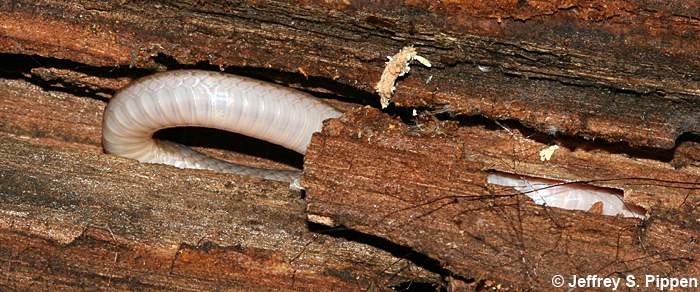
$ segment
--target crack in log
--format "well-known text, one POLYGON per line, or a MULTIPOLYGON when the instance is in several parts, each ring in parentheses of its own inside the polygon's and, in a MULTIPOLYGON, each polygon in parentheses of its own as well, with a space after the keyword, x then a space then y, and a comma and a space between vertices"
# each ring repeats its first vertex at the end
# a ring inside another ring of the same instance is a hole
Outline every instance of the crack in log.
POLYGON ((444 278, 451 277, 458 279, 467 283, 472 283, 478 280, 457 275, 441 265, 439 261, 410 247, 393 242, 381 237, 356 230, 341 225, 330 227, 324 225, 308 222, 308 229, 313 232, 364 244, 385 250, 398 258, 415 264, 430 271, 440 275, 444 278))
MULTIPOLYGON (((123 80, 118 83, 109 83, 111 79, 146 75, 148 71, 139 69, 130 69, 123 67, 97 67, 64 60, 34 56, 7 54, 1 54, 0 60, 8 60, 10 66, 4 69, 5 77, 22 78, 40 86, 45 90, 54 90, 92 98, 105 102, 107 100, 100 93, 111 94, 119 86, 125 84, 123 80), (52 74, 34 70, 38 68, 57 68, 65 70, 80 72, 86 76, 94 76, 103 80, 107 80, 87 88, 80 80, 70 79, 66 80, 52 74), (56 81, 62 85, 56 86, 56 81)), ((541 142, 554 141, 561 143, 571 150, 582 147, 591 150, 603 150, 613 153, 624 153, 636 157, 654 159, 667 162, 672 160, 678 144, 670 149, 662 149, 646 147, 636 147, 624 141, 618 142, 610 142, 593 139, 585 141, 586 136, 571 136, 558 131, 546 133, 539 132, 537 128, 526 127, 517 120, 505 120, 510 127, 518 130, 528 137, 532 137, 541 142)), ((302 78, 297 74, 278 74, 277 80, 281 77, 288 83, 300 83, 302 87, 315 87, 321 84, 334 94, 326 97, 337 98, 341 96, 363 96, 361 100, 372 100, 376 108, 376 99, 373 94, 361 92, 324 79, 315 78, 311 80, 302 78)), ((181 64, 169 56, 161 55, 155 59, 158 64, 162 64, 172 69, 198 68, 203 69, 213 69, 217 66, 203 63, 196 65, 181 64)), ((689 141, 700 142, 696 135, 692 131, 679 134, 676 140, 680 142, 689 141)), ((268 75, 265 70, 241 68, 234 71, 244 72, 248 75, 258 77, 268 75)), ((465 116, 447 117, 437 116, 441 120, 456 120, 463 124, 465 116)), ((412 108, 401 109, 397 108, 391 108, 388 113, 405 113, 412 108)), ((679 166, 685 165, 689 162, 673 162, 679 166)), ((620 89, 616 89, 618 94, 623 93, 620 89)), ((445 112, 450 110, 444 109, 436 111, 445 112)), ((431 112, 436 110, 424 108, 431 112)), ((230 145, 222 142, 220 145, 230 145)), ((355 97, 354 102, 359 101, 355 97)))

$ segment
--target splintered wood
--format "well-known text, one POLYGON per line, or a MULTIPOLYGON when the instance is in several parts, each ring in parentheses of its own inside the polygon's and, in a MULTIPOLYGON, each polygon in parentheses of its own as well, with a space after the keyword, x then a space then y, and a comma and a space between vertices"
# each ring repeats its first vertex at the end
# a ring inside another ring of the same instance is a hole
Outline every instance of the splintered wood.
POLYGON ((418 55, 415 48, 412 46, 402 48, 396 55, 387 57, 389 59, 381 75, 380 80, 375 87, 376 92, 379 94, 381 107, 386 108, 389 104, 395 89, 396 78, 406 75, 410 70, 409 64, 414 60, 416 60, 427 67, 431 67, 431 63, 426 59, 418 55))
POLYGON ((663 163, 600 151, 572 150, 560 147, 549 160, 540 159, 540 153, 547 145, 520 135, 517 131, 488 129, 481 126, 459 127, 454 122, 434 122, 410 127, 374 109, 365 108, 347 114, 339 120, 329 121, 321 134, 315 136, 307 153, 302 184, 307 187, 308 213, 315 218, 326 218, 327 222, 393 241, 436 259, 445 267, 464 278, 486 277, 521 287, 551 288, 550 279, 554 274, 643 275, 647 274, 698 275, 700 267, 693 257, 700 246, 699 212, 696 207, 700 202, 700 173, 694 166, 676 170, 663 163), (486 176, 490 170, 530 175, 546 174, 551 178, 566 180, 594 180, 596 185, 623 190, 626 201, 648 208, 651 217, 649 221, 600 215, 583 211, 570 211, 536 205, 529 199, 509 189, 486 184, 486 176), (629 179, 619 179, 623 173, 629 179))

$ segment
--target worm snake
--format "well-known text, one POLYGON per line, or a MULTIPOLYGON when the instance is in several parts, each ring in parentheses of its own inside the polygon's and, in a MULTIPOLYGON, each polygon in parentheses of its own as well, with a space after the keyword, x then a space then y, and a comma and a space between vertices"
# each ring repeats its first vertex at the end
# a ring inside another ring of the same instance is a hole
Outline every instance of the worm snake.
POLYGON ((597 187, 580 183, 561 184, 564 182, 554 180, 522 176, 504 173, 494 173, 487 176, 487 182, 496 185, 512 187, 516 190, 530 197, 536 204, 565 209, 570 210, 579 210, 586 211, 590 210, 596 202, 602 203, 601 215, 629 217, 643 219, 646 216, 641 212, 627 206, 623 201, 622 197, 605 188, 597 187))
POLYGON ((199 70, 177 70, 159 73, 139 79, 115 94, 105 109, 102 141, 105 152, 137 160, 141 162, 166 164, 182 168, 206 169, 242 174, 291 183, 298 186, 299 171, 271 170, 243 166, 216 159, 195 151, 183 145, 167 141, 157 140, 152 137, 156 131, 166 128, 192 126, 214 128, 237 133, 267 141, 304 154, 314 132, 320 131, 323 120, 340 116, 340 112, 309 94, 283 86, 235 75, 199 70))

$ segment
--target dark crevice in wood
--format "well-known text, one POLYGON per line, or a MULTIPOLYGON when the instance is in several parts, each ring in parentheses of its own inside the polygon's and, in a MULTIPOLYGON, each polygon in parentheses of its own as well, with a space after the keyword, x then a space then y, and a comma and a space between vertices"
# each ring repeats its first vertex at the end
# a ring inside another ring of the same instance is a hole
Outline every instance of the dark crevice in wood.
POLYGON ((374 235, 365 233, 342 226, 331 227, 311 222, 306 223, 310 231, 317 233, 323 234, 338 238, 342 238, 351 241, 364 244, 378 248, 388 252, 396 257, 415 264, 427 270, 440 275, 444 278, 451 277, 470 283, 475 281, 475 279, 468 278, 453 273, 449 270, 441 266, 440 262, 426 255, 415 250, 408 246, 404 246, 381 237, 374 235))
POLYGON ((99 78, 115 78, 126 77, 143 76, 153 73, 148 70, 135 68, 129 68, 126 66, 116 66, 112 67, 87 65, 72 61, 34 55, 10 54, 0 54, 0 62, 3 66, 0 70, 0 78, 20 80, 24 80, 40 87, 46 91, 56 91, 70 94, 81 97, 86 97, 106 102, 109 100, 104 96, 110 96, 114 93, 115 89, 111 88, 101 88, 91 87, 65 80, 59 76, 54 76, 46 75, 42 76, 35 74, 32 70, 38 68, 52 68, 68 70, 99 78))
POLYGON ((678 137, 676 141, 676 145, 678 145, 685 142, 691 142, 700 143, 700 133, 692 132, 685 132, 678 137))
POLYGON ((700 135, 693 132, 685 132, 677 138, 676 146, 670 149, 657 148, 633 145, 626 141, 612 142, 602 139, 592 139, 585 137, 569 135, 568 133, 561 132, 554 126, 550 127, 551 132, 544 132, 532 127, 524 125, 521 121, 513 119, 494 120, 482 115, 460 115, 443 108, 432 108, 420 107, 416 108, 404 107, 397 107, 392 103, 384 112, 390 115, 399 117, 404 124, 411 126, 417 126, 421 123, 420 118, 413 115, 414 111, 427 113, 440 121, 453 121, 458 122, 460 127, 483 127, 490 130, 501 130, 505 127, 510 131, 517 131, 525 137, 544 144, 556 144, 567 148, 572 151, 578 149, 589 151, 603 151, 613 154, 622 154, 637 158, 649 159, 667 163, 673 160, 676 148, 682 143, 686 141, 700 142, 700 135))
MULTIPOLYGON (((632 157, 650 159, 665 162, 670 162, 673 158, 675 148, 669 149, 663 149, 631 145, 625 141, 615 142, 611 142, 601 139, 587 139, 584 137, 570 135, 560 132, 553 126, 551 132, 546 133, 525 125, 518 120, 510 119, 494 120, 482 115, 461 115, 439 109, 416 108, 416 112, 425 112, 433 115, 434 118, 440 121, 453 121, 458 123, 460 127, 482 127, 489 130, 501 130, 505 129, 521 133, 524 136, 535 141, 546 144, 556 144, 567 148, 570 150, 583 149, 587 151, 604 151, 613 154, 624 154, 632 157)), ((421 121, 412 115, 412 108, 399 108, 393 110, 401 119, 404 124, 411 126, 417 126, 421 124, 421 121)), ((679 138, 679 142, 687 140, 693 141, 699 138, 691 133, 682 135, 683 139, 679 138)))
POLYGON ((281 146, 247 136, 218 129, 195 127, 178 127, 160 130, 154 134, 154 138, 172 141, 189 146, 217 149, 225 150, 253 156, 282 163, 300 170, 303 166, 303 155, 287 149, 281 146))
POLYGON ((45 57, 37 55, 30 55, 7 53, 0 53, 0 60, 2 60, 3 66, 2 70, 17 71, 29 73, 32 68, 43 67, 50 67, 68 69, 81 72, 93 76, 114 78, 119 77, 125 77, 144 76, 152 73, 151 70, 136 68, 130 68, 126 66, 117 65, 113 66, 105 66, 89 65, 65 59, 61 59, 50 57, 45 57))
POLYGON ((513 120, 506 120, 500 122, 512 130, 520 131, 522 135, 538 142, 546 144, 556 144, 567 148, 572 151, 579 149, 590 151, 603 151, 613 154, 623 154, 638 158, 650 159, 665 162, 671 161, 674 153, 674 149, 662 149, 631 145, 627 142, 623 141, 617 142, 611 142, 601 139, 588 139, 581 137, 568 135, 564 133, 554 131, 551 133, 544 133, 523 125, 519 121, 513 120))
POLYGON ((457 121, 461 127, 483 127, 490 130, 500 130, 505 127, 510 131, 516 131, 529 139, 545 144, 556 144, 567 148, 572 151, 578 149, 582 149, 588 151, 603 151, 613 154, 624 154, 632 157, 656 160, 663 162, 670 162, 673 158, 675 148, 669 149, 663 149, 631 145, 627 142, 623 141, 617 142, 611 142, 601 139, 588 139, 578 136, 572 136, 558 131, 553 126, 551 132, 547 133, 543 132, 531 127, 524 125, 519 120, 508 119, 495 121, 482 115, 470 116, 446 114, 435 115, 440 121, 457 121))

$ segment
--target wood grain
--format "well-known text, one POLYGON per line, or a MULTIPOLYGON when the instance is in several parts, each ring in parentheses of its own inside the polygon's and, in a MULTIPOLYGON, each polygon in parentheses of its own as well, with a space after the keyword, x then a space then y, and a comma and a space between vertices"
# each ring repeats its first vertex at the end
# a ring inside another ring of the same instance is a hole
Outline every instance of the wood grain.
POLYGON ((479 125, 461 126, 453 122, 426 121, 411 127, 374 109, 365 108, 348 113, 341 119, 329 121, 322 132, 314 137, 307 153, 302 184, 307 187, 309 219, 333 226, 341 226, 406 245, 439 261, 441 265, 463 278, 489 278, 518 287, 552 288, 550 280, 553 275, 584 275, 615 276, 634 275, 638 280, 648 274, 663 274, 684 277, 699 275, 700 268, 695 255, 700 247, 696 239, 700 234, 700 169, 693 167, 675 169, 668 163, 609 152, 604 149, 558 149, 548 161, 540 161, 539 151, 549 146, 522 134, 519 130, 479 125), (594 185, 623 190, 626 202, 645 207, 650 217, 645 221, 540 206, 510 188, 486 184, 486 176, 493 170, 570 181, 590 181, 594 185))

